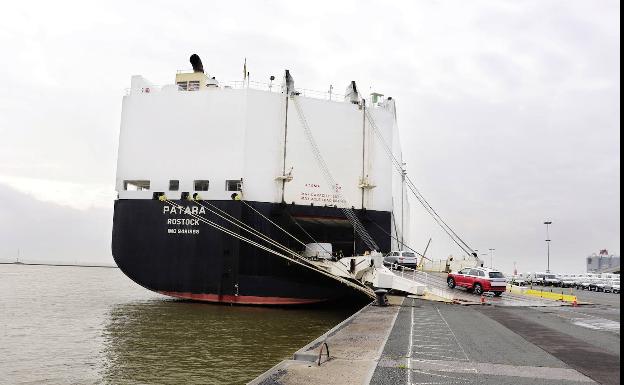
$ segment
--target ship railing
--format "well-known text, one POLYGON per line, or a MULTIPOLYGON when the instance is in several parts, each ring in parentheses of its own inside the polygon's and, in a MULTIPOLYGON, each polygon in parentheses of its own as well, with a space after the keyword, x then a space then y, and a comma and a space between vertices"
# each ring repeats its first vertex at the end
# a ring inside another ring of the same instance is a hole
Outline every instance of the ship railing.
MULTIPOLYGON (((226 89, 251 89, 276 93, 284 93, 281 84, 275 83, 269 83, 253 81, 241 81, 231 81, 219 82, 219 87, 226 89)), ((303 88, 296 88, 296 92, 302 96, 316 99, 338 101, 343 102, 345 95, 335 93, 331 90, 326 91, 322 91, 303 88)), ((133 93, 152 93, 161 91, 165 87, 174 87, 174 84, 169 84, 165 85, 146 85, 138 89, 127 88, 124 90, 126 95, 133 93)), ((178 91, 187 91, 179 87, 178 87, 178 91)))
MULTIPOLYGON (((281 83, 272 82, 268 83, 248 80, 244 81, 240 81, 232 81, 221 83, 224 87, 227 87, 237 89, 242 89, 247 88, 278 93, 283 93, 283 89, 281 83)), ((326 91, 322 91, 303 88, 297 88, 295 89, 301 96, 324 100, 343 101, 345 96, 346 95, 335 93, 331 87, 326 91)))
POLYGON ((431 284, 428 273, 394 263, 386 266, 397 275, 406 278, 413 280, 428 286, 431 284))
POLYGON ((246 88, 263 91, 267 91, 277 93, 282 93, 282 88, 280 84, 276 83, 268 83, 246 80, 240 80, 238 81, 232 81, 220 82, 220 86, 225 88, 240 89, 246 89, 246 88))
MULTIPOLYGON (((139 88, 133 88, 129 87, 124 89, 125 95, 129 95, 135 93, 154 93, 159 92, 165 87, 175 87, 175 84, 158 85, 154 85, 150 84, 151 85, 144 85, 143 87, 139 88)), ((183 89, 179 87, 178 86, 178 91, 182 91, 183 89)))

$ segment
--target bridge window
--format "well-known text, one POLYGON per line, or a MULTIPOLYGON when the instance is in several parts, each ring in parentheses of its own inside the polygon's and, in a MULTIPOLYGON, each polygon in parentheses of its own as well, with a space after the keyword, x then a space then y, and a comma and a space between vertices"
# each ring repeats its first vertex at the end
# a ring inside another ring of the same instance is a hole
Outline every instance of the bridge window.
POLYGON ((199 90, 200 84, 200 82, 198 81, 189 81, 188 84, 188 91, 195 91, 199 90))
POLYGON ((148 180, 124 180, 123 185, 124 190, 131 191, 138 191, 149 190, 150 188, 150 181, 148 180))
POLYGON ((208 191, 209 187, 209 181, 207 180, 195 180, 194 183, 194 191, 208 191))
POLYGON ((178 191, 179 189, 179 180, 169 180, 169 191, 178 191))
POLYGON ((240 180, 226 180, 226 191, 241 191, 242 185, 242 181, 240 180))
POLYGON ((188 87, 188 82, 184 81, 182 82, 177 82, 177 84, 180 90, 182 90, 186 91, 188 87))

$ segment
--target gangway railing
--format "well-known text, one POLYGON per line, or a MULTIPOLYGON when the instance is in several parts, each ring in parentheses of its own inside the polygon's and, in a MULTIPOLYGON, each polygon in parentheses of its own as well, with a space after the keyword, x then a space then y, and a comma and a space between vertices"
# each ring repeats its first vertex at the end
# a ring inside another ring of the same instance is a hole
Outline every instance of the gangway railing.
POLYGON ((448 292, 446 283, 442 280, 436 279, 428 273, 394 263, 388 266, 389 269, 399 276, 413 280, 413 281, 426 287, 426 291, 436 296, 449 300, 453 300, 454 298, 453 294, 448 292))

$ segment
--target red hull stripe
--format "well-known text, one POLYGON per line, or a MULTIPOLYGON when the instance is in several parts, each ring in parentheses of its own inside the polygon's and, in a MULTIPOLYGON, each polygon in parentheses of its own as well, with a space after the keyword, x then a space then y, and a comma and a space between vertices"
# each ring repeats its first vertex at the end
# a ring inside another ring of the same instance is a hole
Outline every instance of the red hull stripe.
POLYGON ((234 303, 249 305, 284 305, 307 304, 317 303, 326 301, 326 299, 293 298, 279 297, 244 296, 205 294, 201 294, 186 292, 157 291, 164 295, 180 298, 211 302, 234 303))

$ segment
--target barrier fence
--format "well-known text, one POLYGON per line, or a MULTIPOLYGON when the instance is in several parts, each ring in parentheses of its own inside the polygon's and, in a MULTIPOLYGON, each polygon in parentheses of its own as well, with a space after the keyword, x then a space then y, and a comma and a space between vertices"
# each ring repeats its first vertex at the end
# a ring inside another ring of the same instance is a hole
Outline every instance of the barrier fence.
POLYGON ((515 285, 508 285, 507 287, 508 291, 512 293, 543 298, 548 299, 573 303, 577 301, 577 297, 571 294, 564 294, 563 288, 560 293, 552 291, 551 287, 551 291, 537 290, 530 288, 514 286, 515 285))

